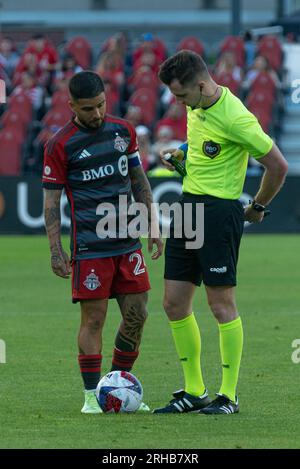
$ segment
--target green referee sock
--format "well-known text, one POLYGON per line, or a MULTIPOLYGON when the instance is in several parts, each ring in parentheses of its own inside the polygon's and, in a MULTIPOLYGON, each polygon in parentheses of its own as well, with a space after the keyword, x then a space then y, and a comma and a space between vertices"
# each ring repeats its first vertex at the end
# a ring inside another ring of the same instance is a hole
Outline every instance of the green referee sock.
POLYGON ((219 324, 220 349, 222 362, 222 384, 219 393, 227 396, 230 400, 235 401, 236 391, 243 345, 243 330, 240 316, 236 319, 227 323, 219 324))
POLYGON ((193 313, 182 320, 174 321, 170 321, 170 325, 172 330, 172 334, 175 342, 176 349, 182 365, 185 379, 185 391, 190 394, 195 396, 199 396, 203 394, 205 390, 205 386, 203 381, 200 362, 201 344, 200 332, 194 315, 193 313))

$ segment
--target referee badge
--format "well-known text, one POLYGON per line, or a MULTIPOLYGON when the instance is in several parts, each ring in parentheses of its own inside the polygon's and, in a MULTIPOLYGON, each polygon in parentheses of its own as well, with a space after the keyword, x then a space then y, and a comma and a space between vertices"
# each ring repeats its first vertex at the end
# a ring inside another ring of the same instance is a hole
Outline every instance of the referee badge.
POLYGON ((211 141, 204 141, 202 147, 203 152, 204 154, 212 159, 216 157, 220 153, 221 149, 221 145, 217 143, 210 140, 211 141))

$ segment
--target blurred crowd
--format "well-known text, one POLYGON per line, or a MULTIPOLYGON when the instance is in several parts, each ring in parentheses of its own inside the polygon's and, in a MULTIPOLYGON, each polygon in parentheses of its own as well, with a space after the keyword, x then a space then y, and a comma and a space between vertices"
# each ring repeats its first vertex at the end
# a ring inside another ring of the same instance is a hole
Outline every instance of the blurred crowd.
MULTIPOLYGON (((107 102, 107 112, 128 119, 136 128, 143 168, 151 174, 159 174, 160 169, 159 156, 160 151, 167 148, 175 148, 186 140, 186 112, 184 106, 176 101, 167 88, 160 83, 157 76, 159 66, 174 50, 170 51, 167 44, 150 33, 144 33, 134 48, 125 33, 120 32, 107 39, 96 54, 86 37, 78 36, 60 46, 55 46, 44 34, 36 34, 22 47, 16 44, 13 38, 0 36, 0 79, 5 80, 7 92, 7 103, 0 105, 0 175, 41 174, 44 143, 72 117, 68 102, 68 80, 76 73, 85 69, 94 69, 104 80, 107 102)), ((215 57, 209 57, 202 42, 196 37, 185 37, 177 46, 177 50, 186 49, 192 50, 202 55, 209 65, 210 71, 216 82, 227 87, 244 101, 247 106, 257 117, 265 131, 276 139, 280 131, 280 122, 283 110, 284 72, 282 65, 283 54, 280 42, 273 35, 254 39, 248 31, 243 37, 228 36, 223 40, 215 57)))

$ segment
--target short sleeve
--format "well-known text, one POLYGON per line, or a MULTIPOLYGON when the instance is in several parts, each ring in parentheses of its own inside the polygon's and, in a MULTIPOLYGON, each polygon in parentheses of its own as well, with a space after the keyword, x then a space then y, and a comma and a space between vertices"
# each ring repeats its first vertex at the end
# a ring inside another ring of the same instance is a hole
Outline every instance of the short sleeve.
POLYGON ((128 123, 128 128, 130 135, 130 142, 127 151, 128 154, 131 154, 136 152, 139 150, 137 138, 136 132, 134 128, 131 124, 128 123))
POLYGON ((45 146, 44 155, 44 159, 43 176, 42 180, 44 188, 49 189, 62 189, 66 185, 67 181, 67 161, 65 152, 63 146, 57 142, 53 144, 50 140, 45 146))
POLYGON ((237 143, 246 150, 248 151, 251 156, 258 159, 266 155, 271 149, 273 145, 272 139, 264 132, 259 123, 256 117, 251 113, 247 112, 236 119, 233 123, 229 131, 228 135, 231 140, 237 143))
POLYGON ((139 150, 136 132, 133 126, 129 123, 128 124, 128 130, 130 134, 130 142, 127 150, 128 160, 128 165, 129 169, 141 165, 140 155, 139 154, 139 150))

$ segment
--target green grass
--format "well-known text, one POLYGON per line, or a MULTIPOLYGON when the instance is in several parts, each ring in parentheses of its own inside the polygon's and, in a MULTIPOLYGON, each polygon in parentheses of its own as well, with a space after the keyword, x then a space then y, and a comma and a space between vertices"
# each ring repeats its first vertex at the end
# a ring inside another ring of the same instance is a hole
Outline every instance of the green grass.
MULTIPOLYGON (((206 448, 299 448, 300 421, 299 416, 299 379, 300 365, 291 363, 292 341, 300 337, 299 314, 299 236, 260 236, 248 235, 243 238, 239 266, 239 287, 237 291, 239 310, 244 323, 245 345, 239 383, 240 415, 212 417, 195 415, 165 416, 143 415, 80 415, 83 397, 81 378, 78 370, 76 341, 79 322, 79 306, 70 302, 70 283, 54 276, 50 270, 47 240, 43 237, 0 237, 0 338, 5 340, 7 349, 7 364, 0 364, 0 448, 206 448)), ((149 317, 145 329, 140 356, 134 371, 143 383, 145 400, 152 408, 168 402, 172 391, 183 385, 181 367, 177 360, 167 320, 162 310, 163 274, 163 260, 154 263, 146 256, 153 288, 150 294, 149 317)), ((207 307, 204 290, 199 288, 193 305, 202 331, 203 349, 202 359, 205 382, 211 394, 218 391, 220 380, 220 369, 217 326, 207 307)), ((104 356, 103 371, 109 371, 114 336, 119 322, 119 315, 115 301, 111 301, 104 333, 104 356)))

